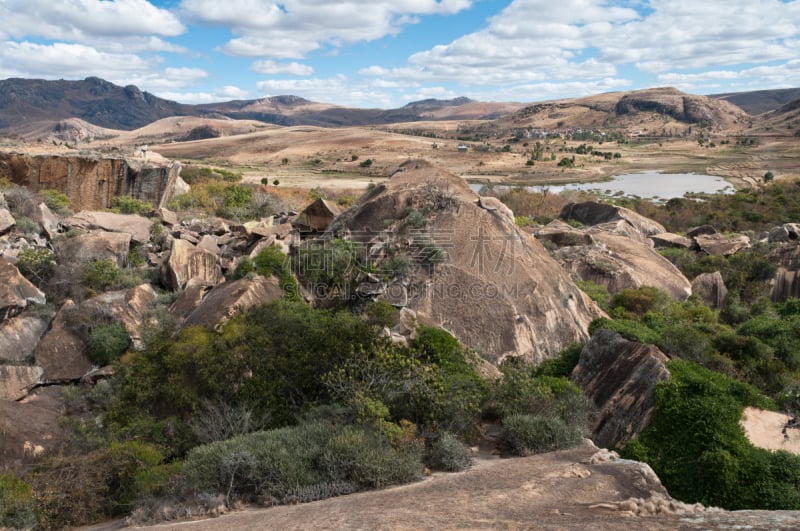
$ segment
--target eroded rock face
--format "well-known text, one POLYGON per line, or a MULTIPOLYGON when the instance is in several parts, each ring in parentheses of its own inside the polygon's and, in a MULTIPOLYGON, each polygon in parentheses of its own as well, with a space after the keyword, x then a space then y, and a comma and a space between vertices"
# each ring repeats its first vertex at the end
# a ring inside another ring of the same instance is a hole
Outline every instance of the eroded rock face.
POLYGON ((30 155, 14 153, 0 153, 0 176, 37 192, 46 189, 55 189, 67 195, 74 210, 102 210, 111 206, 112 197, 125 195, 149 202, 155 206, 163 206, 170 198, 175 182, 179 177, 180 165, 160 166, 122 158, 61 155, 30 155))
POLYGON ((405 275, 408 305, 423 318, 445 328, 466 345, 476 349, 488 360, 497 363, 507 356, 522 356, 536 363, 555 355, 571 342, 585 340, 588 324, 603 313, 578 288, 535 238, 519 230, 509 218, 498 210, 489 210, 478 205, 478 197, 462 179, 420 161, 411 161, 402 165, 392 178, 369 191, 355 207, 336 219, 333 226, 349 229, 352 239, 367 243, 377 262, 390 254, 408 256, 412 263, 411 271, 405 275), (414 210, 428 212, 425 229, 412 229, 404 219, 414 210), (431 244, 441 251, 436 260, 425 254, 431 244))
POLYGON ((600 447, 622 447, 629 440, 643 431, 649 424, 653 410, 653 389, 656 383, 670 378, 666 365, 668 357, 655 346, 628 341, 615 332, 600 329, 583 348, 579 362, 571 376, 572 382, 581 387, 588 398, 592 400, 599 410, 594 422, 592 438, 600 447))
POLYGON ((20 273, 16 266, 2 257, 0 257, 0 321, 10 318, 20 313, 31 303, 38 304, 45 304, 45 294, 37 288, 20 273))
POLYGON ((674 265, 641 240, 606 232, 595 227, 585 232, 572 229, 560 235, 555 234, 552 229, 545 233, 545 238, 552 242, 568 243, 554 251, 554 255, 566 269, 575 273, 583 280, 587 280, 605 286, 611 295, 623 289, 650 286, 658 288, 677 300, 686 300, 691 294, 691 284, 674 265), (589 245, 582 244, 581 233, 591 241, 589 245))
POLYGON ((611 223, 615 225, 603 228, 608 232, 617 232, 625 234, 642 241, 647 241, 648 237, 666 232, 665 228, 660 224, 626 208, 594 201, 579 203, 571 203, 565 206, 559 215, 562 220, 574 220, 589 226, 611 223))
POLYGON ((770 253, 769 257, 771 261, 777 265, 777 268, 770 295, 772 300, 781 301, 791 297, 800 297, 800 244, 793 242, 784 245, 770 253))
POLYGON ((692 282, 692 292, 698 296, 707 305, 713 308, 721 308, 723 305, 728 292, 720 271, 710 273, 704 273, 697 276, 692 282))
POLYGON ((148 243, 150 240, 152 221, 145 217, 136 215, 124 214, 118 214, 110 212, 82 211, 67 219, 64 224, 69 227, 86 230, 94 230, 99 229, 105 231, 126 233, 130 235, 130 239, 139 243, 148 243))
POLYGON ((79 264, 111 258, 118 267, 123 267, 127 264, 128 254, 130 249, 131 237, 129 233, 117 232, 94 231, 58 241, 55 245, 60 264, 79 264))
POLYGON ((77 307, 73 301, 67 300, 56 315, 50 328, 38 344, 34 353, 35 363, 43 369, 42 380, 47 381, 73 381, 79 379, 92 369, 92 365, 87 356, 85 343, 70 327, 67 315, 77 307))
POLYGON ((698 235, 693 238, 700 250, 710 255, 723 256, 731 255, 743 249, 750 247, 750 239, 745 235, 740 235, 726 236, 719 234, 710 234, 706 235, 698 235))
POLYGON ((198 248, 185 240, 175 239, 173 243, 169 259, 162 269, 162 277, 164 284, 172 290, 182 289, 190 278, 196 277, 209 284, 216 285, 224 280, 218 261, 218 256, 204 249, 198 248))
POLYGON ((63 438, 63 429, 61 425, 62 415, 56 411, 31 404, 27 404, 5 399, 0 399, 0 433, 4 433, 0 440, 0 472, 11 470, 21 470, 24 464, 32 462, 34 458, 55 448, 63 438))
POLYGON ((661 233, 651 236, 650 238, 656 248, 679 248, 690 249, 694 243, 690 239, 673 233, 661 233))
POLYGON ((0 208, 0 235, 5 233, 12 229, 15 225, 16 221, 8 209, 4 208, 0 208))
POLYGON ((17 316, 17 317, 0 322, 0 361, 22 362, 27 360, 32 354, 39 340, 47 328, 50 321, 30 316, 17 316))
POLYGON ((230 282, 226 282, 215 287, 208 293, 197 308, 191 312, 184 323, 184 326, 192 326, 201 325, 216 328, 223 326, 230 319, 254 307, 280 299, 284 295, 276 277, 265 277, 257 275, 251 278, 243 278, 230 282))
POLYGON ((28 392, 41 380, 43 373, 42 367, 22 365, 0 365, 0 401, 9 400, 18 400, 25 397, 28 392))

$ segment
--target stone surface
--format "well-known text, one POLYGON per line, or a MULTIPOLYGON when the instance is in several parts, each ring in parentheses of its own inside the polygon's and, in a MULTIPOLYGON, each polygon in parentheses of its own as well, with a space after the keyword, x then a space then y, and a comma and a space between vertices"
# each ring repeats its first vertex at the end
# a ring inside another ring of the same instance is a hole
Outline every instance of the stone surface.
POLYGON ((740 235, 726 236, 719 234, 713 234, 709 235, 697 235, 694 239, 699 249, 710 255, 723 256, 731 255, 743 249, 750 247, 750 239, 745 235, 740 235))
POLYGON ((718 272, 700 274, 696 278, 692 280, 692 293, 698 296, 707 305, 713 308, 721 309, 727 296, 728 292, 721 274, 722 273, 718 272))
POLYGON ((42 381, 61 382, 78 380, 93 368, 87 356, 85 343, 78 335, 71 330, 68 319, 68 314, 76 309, 76 304, 69 299, 62 306, 56 315, 49 330, 40 341, 34 353, 35 363, 43 369, 42 381))
POLYGON ((600 329, 585 346, 571 377, 572 382, 581 387, 586 395, 599 408, 592 429, 592 438, 600 447, 620 447, 644 430, 649 424, 653 410, 653 389, 656 383, 670 378, 665 364, 669 359, 657 347, 628 341, 615 332, 600 329))
POLYGON ((769 253, 769 258, 772 263, 776 264, 777 268, 770 295, 771 299, 777 301, 783 301, 791 297, 800 297, 800 243, 794 241, 785 244, 769 253))
POLYGON ((650 238, 653 242, 655 248, 667 248, 672 247, 688 249, 692 247, 692 240, 683 236, 672 233, 661 233, 650 236, 650 238))
POLYGON ((322 232, 327 230, 334 218, 342 212, 342 209, 332 202, 319 198, 310 204, 293 219, 291 224, 296 228, 302 232, 322 232))
POLYGON ((213 286, 202 279, 197 277, 193 277, 187 281, 181 293, 169 307, 168 312, 180 320, 184 319, 198 307, 207 293, 213 286))
POLYGON ((337 218, 334 224, 350 231, 354 240, 390 248, 391 256, 409 256, 412 267, 402 280, 407 285, 408 307, 433 324, 444 327, 466 345, 477 350, 486 359, 498 364, 507 356, 521 356, 535 363, 554 356, 570 343, 586 339, 588 323, 603 313, 573 282, 536 239, 520 230, 503 215, 477 206, 478 197, 462 179, 422 161, 409 161, 399 167, 391 179, 370 189, 355 206, 337 218), (442 251, 442 261, 433 265, 422 254, 425 248, 403 223, 410 210, 428 211, 427 225, 421 234, 442 251))
POLYGON ((176 181, 179 177, 180 165, 156 165, 131 159, 74 155, 30 155, 15 153, 0 153, 0 178, 5 177, 36 192, 46 189, 55 189, 67 195, 74 210, 100 210, 110 207, 114 196, 130 196, 150 203, 157 207, 162 206, 170 199, 176 181))
POLYGON ((0 234, 3 234, 11 230, 15 225, 16 221, 9 210, 5 208, 0 208, 0 234))
POLYGON ((104 231, 128 233, 133 241, 144 244, 150 241, 152 221, 145 217, 137 215, 125 214, 118 214, 110 212, 82 211, 65 220, 64 224, 69 227, 86 230, 92 230, 99 229, 104 231))
POLYGON ((145 314, 150 304, 155 298, 156 294, 152 286, 148 284, 143 284, 129 289, 103 293, 85 301, 80 305, 81 309, 93 315, 104 315, 124 326, 134 347, 137 348, 141 346, 141 330, 144 323, 145 314))
POLYGON ((93 261, 111 258, 118 267, 124 267, 127 263, 131 240, 131 234, 120 232, 94 231, 59 240, 55 246, 60 264, 66 264, 75 265, 93 261))
POLYGON ((4 258, 0 256, 0 322, 10 318, 20 313, 31 303, 38 304, 45 304, 45 294, 37 288, 20 273, 16 266, 4 258))
POLYGON ((256 275, 251 278, 246 277, 230 282, 226 282, 215 287, 208 293, 197 308, 189 314, 185 321, 183 326, 192 326, 201 325, 215 328, 219 328, 232 318, 254 307, 282 298, 283 294, 278 281, 275 277, 264 277, 260 275, 256 275))
POLYGON ((641 240, 645 240, 650 236, 666 232, 662 225, 626 208, 594 201, 579 203, 570 203, 563 208, 558 217, 564 220, 574 220, 589 226, 613 222, 617 223, 622 222, 617 229, 625 232, 641 240))
POLYGON ((218 264, 218 256, 204 249, 198 248, 188 242, 178 239, 173 242, 169 258, 162 268, 162 279, 165 285, 173 291, 182 289, 190 278, 197 277, 208 284, 215 285, 225 280, 218 264))
POLYGON ((19 362, 25 361, 31 356, 38 342, 47 329, 50 321, 35 317, 22 315, 0 322, 0 362, 5 361, 19 362))
POLYGON ((0 401, 5 400, 18 400, 23 398, 35 385, 41 381, 43 371, 41 367, 24 365, 0 365, 0 401))
POLYGON ((678 300, 686 300, 691 294, 691 284, 674 265, 653 249, 650 245, 639 240, 616 234, 593 230, 590 234, 592 245, 568 245, 555 250, 553 254, 557 258, 564 268, 575 273, 583 280, 587 280, 605 286, 611 295, 623 289, 653 286, 665 292, 671 297, 678 300))
POLYGON ((178 224, 178 219, 176 213, 166 208, 160 208, 155 211, 156 217, 162 221, 162 223, 168 226, 173 226, 178 224))
POLYGON ((0 399, 0 460, 0 473, 10 471, 22 472, 25 466, 33 462, 34 458, 47 452, 55 450, 63 438, 62 417, 60 413, 51 409, 4 399, 0 399))

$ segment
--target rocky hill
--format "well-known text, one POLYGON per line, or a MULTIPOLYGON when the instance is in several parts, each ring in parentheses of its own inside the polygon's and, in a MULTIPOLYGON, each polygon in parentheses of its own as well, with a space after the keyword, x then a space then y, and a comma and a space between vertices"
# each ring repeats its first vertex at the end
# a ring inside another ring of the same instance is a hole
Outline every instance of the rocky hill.
POLYGON ((750 120, 745 112, 729 102, 684 93, 676 89, 665 87, 626 92, 609 93, 582 98, 539 103, 528 106, 503 119, 517 126, 524 125, 549 129, 562 129, 568 127, 635 127, 644 131, 649 129, 658 131, 676 125, 681 127, 697 124, 723 129, 741 126, 750 120))
POLYGON ((772 111, 794 100, 800 98, 800 88, 790 88, 786 89, 763 90, 753 91, 710 95, 708 97, 727 101, 736 105, 751 115, 757 115, 772 111))

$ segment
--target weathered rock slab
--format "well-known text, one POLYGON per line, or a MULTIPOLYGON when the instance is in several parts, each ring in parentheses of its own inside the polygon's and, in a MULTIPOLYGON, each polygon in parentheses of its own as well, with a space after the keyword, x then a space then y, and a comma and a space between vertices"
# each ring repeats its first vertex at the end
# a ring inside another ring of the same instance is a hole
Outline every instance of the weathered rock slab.
POLYGON ((667 356, 655 346, 632 342, 609 330, 599 330, 583 348, 579 361, 571 376, 572 382, 581 387, 588 398, 593 401, 599 410, 592 428, 592 438, 600 447, 620 447, 639 434, 649 425, 654 406, 653 390, 656 383, 668 379, 670 375, 666 367, 667 356))
POLYGON ((0 256, 0 322, 21 313, 30 303, 39 304, 45 304, 45 294, 24 277, 19 271, 16 266, 4 258, 0 256))
POLYGON ((0 322, 0 360, 6 361, 19 362, 27 360, 32 354, 38 342, 47 329, 50 321, 36 317, 22 315, 0 322))
POLYGON ((71 329, 68 318, 68 313, 75 310, 77 305, 69 299, 61 308, 56 315, 49 330, 40 341, 34 353, 35 363, 43 369, 42 380, 47 381, 73 381, 79 379, 92 369, 92 365, 87 356, 86 345, 82 339, 71 329))
POLYGON ((223 326, 228 320, 254 307, 283 298, 283 293, 278 280, 274 277, 264 277, 259 274, 251 278, 246 277, 230 282, 226 282, 215 287, 207 294, 201 303, 186 319, 183 326, 191 326, 202 325, 217 328, 223 326))
POLYGON ((119 268, 126 266, 130 247, 131 237, 129 233, 102 231, 94 231, 61 240, 56 243, 56 251, 59 257, 59 263, 66 264, 79 264, 111 258, 119 268))
POLYGON ((65 225, 74 228, 86 230, 94 230, 98 229, 111 232, 120 232, 129 234, 132 240, 143 244, 150 241, 152 221, 145 217, 137 215, 125 214, 118 214, 110 212, 92 211, 81 211, 65 221, 65 225))
POLYGON ((0 400, 18 400, 24 398, 29 391, 40 381, 43 373, 42 367, 23 365, 0 365, 0 400))
POLYGON ((181 289, 185 286, 189 279, 196 277, 211 285, 216 285, 224 280, 218 261, 218 256, 202 248, 198 248, 186 241, 178 239, 173 241, 169 259, 162 268, 162 278, 166 286, 173 291, 181 289))

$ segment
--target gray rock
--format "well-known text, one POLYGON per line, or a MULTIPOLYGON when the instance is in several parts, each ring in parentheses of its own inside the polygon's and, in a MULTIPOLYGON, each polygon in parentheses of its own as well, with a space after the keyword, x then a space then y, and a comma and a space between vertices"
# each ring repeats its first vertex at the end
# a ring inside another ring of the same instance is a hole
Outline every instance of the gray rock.
POLYGON ((599 447, 620 447, 646 429, 651 419, 654 406, 653 391, 655 384, 671 377, 666 367, 667 356, 656 347, 628 341, 615 332, 600 329, 584 347, 571 377, 572 382, 581 387, 588 398, 593 401, 599 410, 592 428, 592 438, 599 447))
POLYGON ((68 318, 69 312, 77 310, 77 306, 73 301, 67 300, 53 319, 51 327, 40 341, 34 353, 35 363, 43 369, 42 380, 54 382, 74 381, 79 379, 92 369, 92 365, 87 356, 86 345, 82 339, 71 329, 68 318))
POLYGON ((265 277, 256 275, 251 278, 244 278, 221 284, 213 288, 205 297, 199 306, 189 315, 184 323, 185 327, 200 325, 218 328, 224 325, 227 321, 251 308, 277 300, 283 297, 283 292, 276 277, 265 277))
POLYGON ((119 232, 129 234, 132 240, 142 244, 150 242, 152 221, 145 217, 136 215, 122 214, 117 214, 109 212, 89 211, 82 211, 66 220, 65 224, 70 227, 86 230, 100 229, 105 231, 114 232, 119 232))
POLYGON ((692 293, 698 296, 707 305, 713 308, 722 308, 728 292, 720 271, 710 273, 704 273, 697 276, 692 282, 692 293))
POLYGON ((30 304, 44 304, 46 301, 44 293, 37 288, 20 273, 16 266, 4 258, 0 256, 0 321, 10 318, 20 313, 30 304))
POLYGON ((592 226, 610 222, 624 221, 627 226, 632 229, 631 234, 636 234, 639 239, 645 239, 652 235, 666 232, 662 225, 626 208, 593 201, 581 203, 571 203, 565 206, 559 215, 561 219, 578 221, 588 226, 592 226))
POLYGON ((8 209, 4 208, 0 208, 0 235, 4 234, 12 229, 16 225, 16 221, 8 209))
POLYGON ((679 248, 690 249, 692 246, 692 241, 688 238, 672 233, 662 233, 651 236, 650 238, 653 242, 655 248, 679 248))
POLYGON ((218 256, 202 248, 196 247, 190 243, 182 240, 174 240, 169 259, 162 268, 162 280, 167 287, 174 291, 182 289, 190 278, 197 277, 210 284, 215 285, 225 280, 218 264, 218 256))
POLYGON ((120 232, 94 231, 58 241, 55 246, 60 264, 69 264, 73 265, 111 258, 118 267, 124 267, 127 263, 131 240, 131 234, 120 232))
POLYGON ((734 254, 743 249, 750 247, 750 239, 745 235, 738 235, 726 236, 719 234, 712 234, 710 235, 697 235, 694 239, 700 250, 708 254, 718 256, 726 256, 734 254))
POLYGON ((4 361, 19 362, 26 361, 33 353, 39 340, 48 328, 49 320, 41 319, 36 317, 22 315, 0 322, 0 360, 4 361))
POLYGON ((41 367, 22 365, 0 365, 0 401, 5 400, 19 400, 25 397, 34 386, 40 382, 43 372, 41 367))

